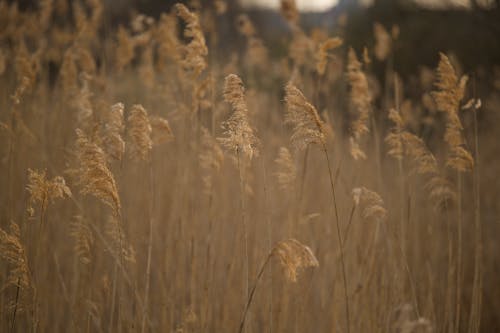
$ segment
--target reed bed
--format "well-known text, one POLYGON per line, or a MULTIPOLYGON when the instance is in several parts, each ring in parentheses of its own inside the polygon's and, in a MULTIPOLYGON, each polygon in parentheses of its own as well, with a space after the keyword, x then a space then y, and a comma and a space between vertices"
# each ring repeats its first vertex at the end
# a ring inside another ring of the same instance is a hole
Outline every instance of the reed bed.
POLYGON ((375 44, 358 51, 343 43, 341 31, 304 30, 294 0, 281 0, 281 12, 289 30, 285 57, 272 56, 251 19, 242 12, 233 23, 227 16, 228 3, 221 0, 180 3, 154 18, 135 12, 128 23, 112 28, 107 23, 106 10, 100 0, 64 1, 41 1, 37 8, 21 11, 15 2, 0 1, 0 150, 1 162, 0 185, 0 332, 479 332, 494 331, 499 310, 497 277, 498 187, 494 182, 500 161, 494 132, 498 130, 500 91, 485 84, 478 90, 481 78, 474 73, 461 74, 459 63, 451 54, 436 54, 435 69, 423 69, 419 78, 401 79, 392 62, 404 37, 396 27, 373 26, 375 44), (221 39, 223 26, 233 28, 241 42, 233 46, 221 39), (374 61, 387 66, 385 82, 379 82, 370 67, 374 61))

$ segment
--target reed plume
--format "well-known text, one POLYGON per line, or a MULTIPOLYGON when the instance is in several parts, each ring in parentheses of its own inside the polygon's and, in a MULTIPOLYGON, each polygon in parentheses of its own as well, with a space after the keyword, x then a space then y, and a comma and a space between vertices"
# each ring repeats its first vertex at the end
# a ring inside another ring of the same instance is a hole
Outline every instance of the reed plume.
POLYGON ((152 131, 151 134, 151 138, 153 145, 158 145, 166 143, 172 141, 175 137, 173 133, 169 123, 167 119, 157 116, 152 116, 149 118, 152 131))
POLYGON ((70 235, 74 240, 74 251, 77 257, 81 264, 86 265, 91 264, 92 260, 92 251, 94 243, 94 236, 91 228, 87 220, 82 216, 75 216, 74 220, 71 222, 70 229, 70 235))
POLYGON ((151 138, 152 128, 147 112, 142 105, 133 105, 130 111, 130 113, 127 119, 128 148, 131 157, 136 160, 148 160, 153 143, 151 138))
POLYGON ((389 118, 393 124, 389 134, 385 137, 385 141, 389 147, 388 155, 394 158, 400 162, 403 158, 404 151, 403 140, 404 122, 399 112, 392 108, 389 112, 389 118))
POLYGON ((343 40, 338 37, 333 37, 335 38, 330 38, 320 44, 317 50, 315 55, 316 61, 316 70, 319 75, 324 75, 328 61, 329 56, 329 51, 333 50, 339 47, 343 44, 343 40))
POLYGON ((136 263, 136 258, 135 251, 131 244, 129 244, 124 237, 124 232, 121 225, 119 220, 114 215, 110 215, 106 221, 105 230, 106 235, 109 239, 109 243, 113 252, 113 255, 120 259, 132 264, 136 263))
POLYGON ((135 48, 135 44, 127 29, 120 25, 118 29, 117 35, 117 42, 115 52, 115 60, 116 68, 118 72, 122 72, 126 66, 130 64, 134 57, 135 48))
POLYGON ((340 222, 335 191, 335 184, 331 168, 329 155, 326 143, 326 133, 324 124, 320 118, 316 109, 312 104, 310 104, 300 90, 290 83, 285 87, 285 102, 287 111, 285 121, 293 126, 293 130, 291 138, 292 144, 298 150, 302 150, 312 144, 318 144, 321 148, 325 157, 328 169, 333 205, 335 216, 335 223, 339 245, 343 280, 346 322, 347 330, 350 333, 349 304, 347 290, 347 282, 344 253, 344 246, 341 235, 340 228, 340 222))
POLYGON ((378 222, 384 220, 387 216, 387 211, 384 206, 384 202, 378 193, 375 192, 364 187, 360 187, 352 190, 353 199, 356 207, 358 207, 361 211, 361 215, 363 219, 371 219, 378 222))
POLYGON ((223 92, 224 100, 232 106, 233 112, 229 119, 223 122, 222 126, 224 130, 224 137, 218 138, 219 142, 229 151, 234 154, 239 154, 251 160, 253 156, 258 156, 259 152, 258 148, 259 141, 249 123, 247 103, 245 97, 245 89, 242 81, 236 74, 231 74, 225 77, 224 91, 223 92))
POLYGON ((326 130, 323 122, 320 118, 316 108, 311 104, 310 104, 300 90, 292 84, 290 82, 285 88, 285 100, 286 108, 285 123, 289 124, 293 126, 291 138, 291 142, 293 147, 298 150, 302 150, 311 144, 316 144, 323 146, 326 142, 326 130))
POLYGON ((297 174, 297 170, 291 154, 289 150, 285 147, 280 147, 279 151, 278 156, 275 160, 278 169, 275 174, 277 178, 279 186, 285 192, 290 193, 294 193, 297 174))
POLYGON ((299 12, 297 8, 295 0, 281 0, 280 3, 280 7, 281 13, 286 20, 290 25, 297 25, 299 22, 300 17, 299 12))
MULTIPOLYGON (((19 227, 16 223, 12 222, 9 225, 9 231, 0 228, 0 257, 7 262, 10 266, 6 280, 5 279, 6 286, 14 286, 19 289, 19 292, 22 296, 18 299, 30 302, 29 296, 33 293, 34 289, 25 248, 21 241, 21 236, 19 227)), ((11 307, 19 309, 18 303, 12 302, 11 307)), ((30 303, 20 302, 21 305, 27 305, 30 303)))
POLYGON ((250 20, 247 15, 243 14, 238 16, 237 23, 238 29, 241 34, 246 38, 246 43, 245 62, 250 68, 261 69, 265 69, 268 64, 268 51, 263 42, 257 35, 255 28, 250 20))
POLYGON ((125 128, 123 115, 124 111, 124 103, 117 103, 112 105, 107 115, 106 120, 104 124, 103 135, 103 146, 106 153, 109 159, 115 159, 121 162, 125 149, 125 142, 122 137, 125 128))
POLYGON ((239 333, 243 332, 245 324, 246 317, 254 296, 258 283, 262 276, 269 261, 273 258, 277 258, 283 269, 284 274, 289 281, 293 282, 297 281, 298 272, 302 269, 310 267, 319 267, 319 263, 311 249, 307 246, 294 239, 289 239, 279 242, 272 248, 261 267, 251 291, 240 324, 239 333))
POLYGON ((212 136, 206 128, 202 127, 201 149, 198 157, 200 162, 200 165, 205 174, 202 177, 204 188, 206 194, 210 195, 213 187, 213 173, 219 171, 221 167, 224 160, 224 155, 222 149, 219 144, 217 140, 212 136))
POLYGON ((369 119, 371 111, 371 104, 372 98, 366 76, 362 70, 361 64, 358 59, 354 50, 350 47, 348 55, 347 77, 351 88, 350 97, 351 110, 355 118, 351 124, 350 128, 351 134, 351 154, 355 160, 365 159, 366 155, 360 147, 360 141, 363 136, 369 132, 369 119))
POLYGON ((438 109, 446 115, 446 129, 444 138, 449 147, 449 153, 446 164, 451 168, 459 172, 465 172, 473 170, 474 159, 466 147, 466 143, 462 133, 463 127, 459 115, 460 103, 464 96, 466 86, 468 77, 464 76, 458 79, 454 69, 446 55, 440 52, 440 61, 436 71, 437 79, 435 85, 438 90, 432 93, 438 109))
POLYGON ((392 40, 391 36, 387 30, 385 29, 383 25, 378 22, 374 22, 373 29, 376 43, 374 49, 375 57, 381 61, 386 60, 390 53, 392 48, 392 40))
POLYGON ((120 216, 121 204, 116 183, 113 175, 106 165, 106 155, 101 147, 96 143, 91 141, 81 130, 77 129, 76 154, 78 162, 78 168, 69 172, 78 176, 77 183, 81 188, 80 192, 85 195, 89 194, 97 198, 103 203, 111 208, 115 216, 120 216))
POLYGON ((181 47, 181 42, 179 39, 179 34, 176 15, 172 13, 168 14, 162 13, 155 33, 155 39, 158 43, 157 55, 158 57, 157 63, 160 70, 164 70, 169 60, 176 62, 179 62, 181 58, 179 51, 181 47))
POLYGON ((71 197, 72 194, 63 177, 59 176, 54 177, 52 180, 47 179, 46 175, 46 171, 40 171, 28 169, 28 181, 27 190, 30 194, 29 205, 28 209, 32 216, 34 211, 33 205, 39 204, 41 213, 42 215, 47 209, 48 205, 56 199, 62 199, 67 197, 71 197))
POLYGON ((287 239, 289 240, 282 241, 275 245, 271 252, 270 256, 276 257, 283 268, 284 273, 288 280, 292 282, 296 282, 299 270, 308 267, 318 267, 320 264, 309 247, 302 244, 298 241, 294 239, 287 239))
POLYGON ((177 15, 186 23, 186 27, 184 31, 184 35, 189 41, 187 44, 182 46, 181 51, 183 55, 182 57, 181 64, 186 71, 193 73, 195 77, 200 75, 205 69, 207 67, 206 58, 208 51, 202 29, 197 14, 190 11, 185 5, 179 3, 175 5, 177 11, 177 15))

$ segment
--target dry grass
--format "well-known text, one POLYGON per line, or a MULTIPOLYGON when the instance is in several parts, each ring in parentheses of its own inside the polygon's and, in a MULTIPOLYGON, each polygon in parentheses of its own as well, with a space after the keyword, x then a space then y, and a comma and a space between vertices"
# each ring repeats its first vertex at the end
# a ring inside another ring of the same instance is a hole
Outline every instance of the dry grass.
POLYGON ((500 102, 500 92, 485 85, 476 90, 480 78, 461 76, 454 58, 440 53, 435 71, 424 71, 431 79, 402 81, 387 60, 397 56, 397 43, 404 39, 395 26, 389 33, 381 23, 374 24, 376 47, 363 50, 363 59, 338 36, 302 30, 294 1, 282 1, 282 13, 290 28, 289 55, 283 59, 271 58, 258 29, 245 14, 231 23, 246 47, 239 53, 232 45, 221 47, 219 23, 226 19, 226 2, 219 0, 192 7, 179 3, 157 20, 138 14, 126 25, 110 29, 100 0, 43 2, 37 10, 22 12, 14 4, 0 3, 0 158, 0 251, 0 332, 15 332, 249 332, 478 332, 498 329, 494 314, 500 310, 496 280, 498 217, 496 175, 500 161, 494 136, 499 124, 492 111, 500 102), (371 71, 371 56, 388 67, 383 89, 371 71))

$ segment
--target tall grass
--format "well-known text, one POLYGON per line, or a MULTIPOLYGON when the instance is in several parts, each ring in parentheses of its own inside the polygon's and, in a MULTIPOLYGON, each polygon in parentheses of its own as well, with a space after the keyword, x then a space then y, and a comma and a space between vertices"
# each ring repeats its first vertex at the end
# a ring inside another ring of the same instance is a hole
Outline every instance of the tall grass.
POLYGON ((382 24, 375 24, 375 46, 355 51, 338 36, 324 30, 305 31, 294 1, 282 1, 282 15, 288 26, 288 54, 280 59, 263 40, 264 33, 244 13, 231 23, 225 1, 179 4, 154 19, 135 12, 126 24, 110 26, 106 8, 97 0, 43 2, 38 7, 22 11, 14 3, 0 2, 0 136, 1 173, 0 210, 0 332, 96 332, 105 331, 128 332, 474 332, 495 330, 496 296, 495 243, 497 211, 493 171, 499 162, 494 135, 498 125, 491 110, 499 105, 500 93, 474 74, 470 83, 450 54, 436 54, 436 70, 423 70, 420 78, 397 75, 397 44, 406 40, 395 26, 389 34, 382 24), (222 27, 236 30, 243 49, 224 40, 222 27), (371 70, 374 62, 387 68, 384 82, 379 82, 371 70))

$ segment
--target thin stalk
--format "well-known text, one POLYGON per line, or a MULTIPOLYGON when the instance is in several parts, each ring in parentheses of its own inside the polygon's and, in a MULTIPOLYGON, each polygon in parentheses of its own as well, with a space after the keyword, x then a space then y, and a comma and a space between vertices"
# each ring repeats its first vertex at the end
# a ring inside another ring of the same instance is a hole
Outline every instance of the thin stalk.
POLYGON ((335 192, 335 188, 332 170, 331 169, 329 155, 325 143, 323 143, 323 149, 328 167, 332 196, 336 221, 336 227, 339 244, 340 250, 340 254, 342 270, 343 281, 345 301, 346 322, 347 326, 347 333, 351 332, 350 331, 350 323, 349 306, 347 286, 347 282, 345 265, 344 252, 344 246, 342 240, 340 228, 340 224, 336 199, 335 192))
MULTIPOLYGON (((401 245, 401 249, 406 252, 406 234, 405 217, 404 206, 402 203, 400 206, 400 223, 401 245)), ((398 158, 398 168, 400 184, 400 196, 401 200, 404 200, 405 196, 404 179, 404 175, 403 160, 398 158)), ((395 107, 398 113, 400 113, 400 101, 399 82, 397 74, 394 74, 394 97, 395 107)))
POLYGON ((248 243, 248 239, 246 219, 245 200, 244 201, 245 192, 245 188, 242 167, 241 169, 240 152, 238 148, 237 153, 237 159, 239 175, 240 185, 240 200, 241 216, 243 228, 244 244, 244 251, 245 263, 243 283, 244 289, 244 302, 248 302, 249 298, 249 264, 248 243))
POLYGON ((149 182, 150 180, 149 188, 150 192, 149 209, 149 233, 148 252, 146 272, 146 281, 144 301, 144 307, 142 323, 141 328, 141 333, 145 333, 146 320, 148 316, 148 310, 149 294, 150 286, 151 266, 151 262, 153 243, 153 232, 154 220, 153 215, 154 199, 154 192, 153 169, 153 165, 152 160, 149 160, 149 182))
POLYGON ((344 233, 344 239, 343 237, 344 243, 346 243, 348 236, 350 228, 350 227, 352 223, 353 218, 356 206, 354 203, 351 209, 348 224, 344 233))
MULTIPOLYGON (((454 314, 452 309, 453 305, 453 276, 455 269, 455 262, 453 256, 453 243, 451 229, 451 223, 450 219, 449 212, 447 212, 446 221, 446 229, 448 248, 448 261, 447 284, 446 282, 447 290, 446 302, 445 311, 445 321, 448 326, 448 332, 450 333, 454 332, 454 314)), ((448 206, 449 205, 445 204, 446 211, 448 211, 448 206)))
MULTIPOLYGON (((266 220, 268 236, 268 246, 271 252, 272 250, 272 225, 271 220, 269 217, 268 204, 267 206, 268 201, 267 182, 267 175, 264 158, 262 158, 264 187, 263 186, 264 194, 264 199, 266 220)), ((270 286, 269 297, 269 332, 272 333, 273 329, 273 284, 272 265, 270 266, 269 279, 270 286)))
POLYGON ((462 278, 462 260, 463 252, 462 254, 463 238, 462 231, 463 227, 462 206, 462 176, 458 170, 457 172, 458 183, 457 204, 458 229, 457 238, 457 256, 456 289, 456 307, 455 328, 458 333, 460 330, 461 300, 462 278))
POLYGON ((13 312, 12 322, 11 327, 11 332, 14 332, 15 322, 17 310, 18 303, 20 291, 20 278, 18 278, 16 292, 15 304, 13 312))
MULTIPOLYGON (((483 249, 482 232, 480 216, 480 183, 479 160, 478 126, 477 117, 477 110, 474 105, 473 123, 474 131, 475 164, 473 172, 474 178, 474 222, 475 244, 475 255, 474 276, 472 302, 473 302, 469 321, 469 332, 479 332, 480 327, 482 294, 482 255, 483 249)), ((473 85, 475 98, 475 79, 474 77, 473 85)))
POLYGON ((255 293, 256 288, 264 272, 266 266, 272 256, 272 249, 271 251, 267 257, 260 270, 258 274, 255 282, 251 290, 244 310, 242 320, 241 320, 238 332, 242 333, 244 329, 246 317, 248 312, 255 293))

